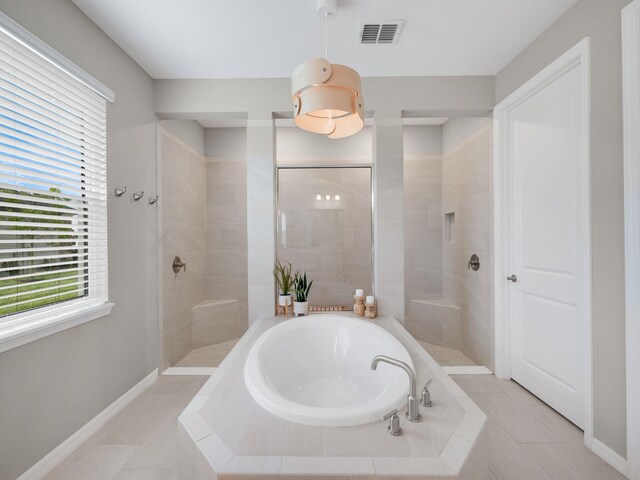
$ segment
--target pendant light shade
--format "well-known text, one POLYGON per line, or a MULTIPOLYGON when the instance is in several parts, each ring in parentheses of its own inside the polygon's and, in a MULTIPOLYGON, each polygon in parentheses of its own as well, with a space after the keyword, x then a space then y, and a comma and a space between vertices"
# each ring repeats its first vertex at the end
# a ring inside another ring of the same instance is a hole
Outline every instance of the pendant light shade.
POLYGON ((341 65, 333 65, 323 58, 315 58, 307 61, 299 65, 294 71, 292 77, 292 98, 294 110, 294 119, 297 126, 307 131, 326 135, 333 139, 350 136, 360 131, 364 125, 364 102, 361 92, 361 79, 359 74, 351 68, 341 65))

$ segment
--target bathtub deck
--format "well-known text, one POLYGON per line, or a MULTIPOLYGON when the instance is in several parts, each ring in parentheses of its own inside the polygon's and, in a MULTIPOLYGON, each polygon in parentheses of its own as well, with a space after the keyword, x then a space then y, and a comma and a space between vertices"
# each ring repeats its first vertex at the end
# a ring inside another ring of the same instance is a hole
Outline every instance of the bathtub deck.
POLYGON ((284 320, 280 318, 264 318, 254 323, 214 374, 198 393, 179 418, 179 478, 186 480, 281 477, 294 478, 348 477, 352 479, 371 477, 389 477, 482 479, 488 467, 486 416, 394 318, 375 318, 375 323, 389 331, 401 341, 412 355, 420 386, 430 378, 434 379, 431 389, 434 407, 422 408, 423 422, 411 423, 402 418, 403 436, 393 437, 386 432, 387 423, 382 421, 357 427, 318 427, 295 424, 269 414, 254 401, 245 387, 243 378, 244 360, 254 342, 266 329, 284 320))

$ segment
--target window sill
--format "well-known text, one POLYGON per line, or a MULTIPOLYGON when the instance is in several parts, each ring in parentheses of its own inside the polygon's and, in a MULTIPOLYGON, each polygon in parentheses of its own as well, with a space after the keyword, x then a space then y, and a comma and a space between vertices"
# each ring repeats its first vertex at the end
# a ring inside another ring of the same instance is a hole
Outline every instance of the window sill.
POLYGON ((57 311, 44 314, 36 314, 31 318, 24 319, 17 323, 5 325, 0 324, 0 353, 19 347, 26 344, 110 314, 114 304, 102 301, 98 303, 77 304, 57 311))

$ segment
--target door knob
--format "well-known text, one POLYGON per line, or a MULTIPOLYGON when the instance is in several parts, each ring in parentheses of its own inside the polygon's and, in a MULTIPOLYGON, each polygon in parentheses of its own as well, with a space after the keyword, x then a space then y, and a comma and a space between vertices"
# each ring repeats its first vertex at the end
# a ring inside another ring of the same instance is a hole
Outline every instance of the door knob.
POLYGON ((515 283, 518 280, 516 275, 514 274, 510 275, 512 276, 507 277, 507 280, 509 280, 515 283))

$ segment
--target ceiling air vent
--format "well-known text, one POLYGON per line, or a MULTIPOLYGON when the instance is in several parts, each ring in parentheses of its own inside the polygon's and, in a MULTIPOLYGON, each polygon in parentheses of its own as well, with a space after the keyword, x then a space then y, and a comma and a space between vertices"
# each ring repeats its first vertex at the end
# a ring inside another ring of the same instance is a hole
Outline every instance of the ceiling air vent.
POLYGON ((384 22, 371 22, 363 23, 360 32, 360 44, 392 44, 396 43, 404 21, 386 21, 384 22))

